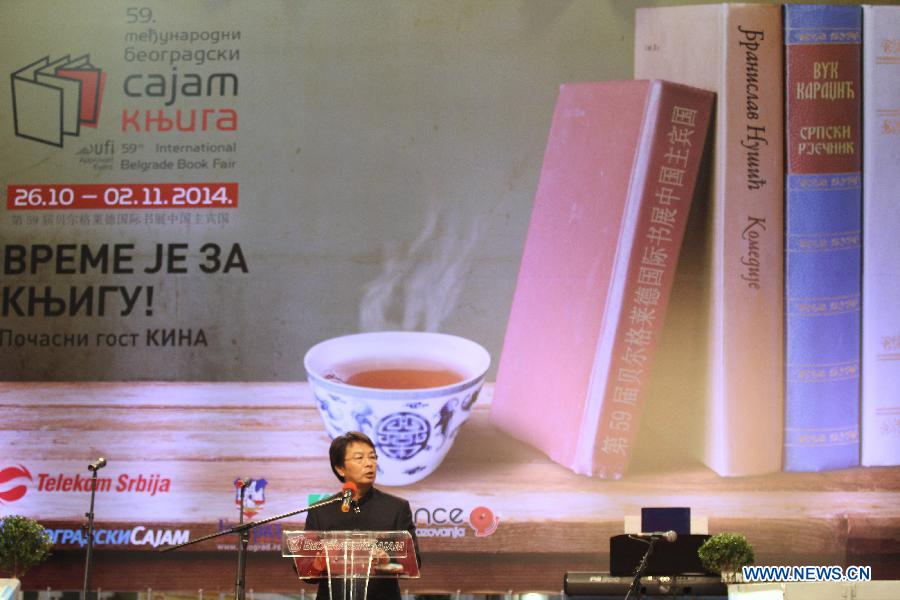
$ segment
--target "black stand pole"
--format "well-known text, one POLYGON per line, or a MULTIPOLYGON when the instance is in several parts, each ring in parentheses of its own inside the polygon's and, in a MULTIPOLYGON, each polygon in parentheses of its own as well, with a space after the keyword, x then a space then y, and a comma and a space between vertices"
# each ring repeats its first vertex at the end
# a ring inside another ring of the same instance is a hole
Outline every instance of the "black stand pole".
POLYGON ((644 540, 648 545, 647 550, 643 556, 641 561, 635 571, 635 574, 630 587, 626 595, 625 600, 633 598, 636 600, 640 600, 641 596, 641 585, 640 581, 647 567, 649 557, 652 553, 655 544, 659 539, 655 537, 651 537, 649 541, 644 540))
MULTIPOLYGON (((291 512, 285 513, 257 521, 245 523, 241 522, 236 526, 226 530, 198 538, 184 543, 157 550, 161 552, 167 552, 229 534, 236 533, 240 536, 238 563, 238 572, 236 580, 236 596, 242 600, 244 596, 244 575, 246 564, 246 550, 249 539, 249 530, 261 525, 342 501, 343 497, 339 494, 331 498, 291 512)), ((243 516, 243 493, 241 499, 241 513, 243 516)))
POLYGON ((169 552, 186 546, 195 544, 229 534, 251 529, 267 523, 282 519, 315 509, 342 501, 344 499, 339 495, 291 512, 285 513, 257 521, 241 524, 231 528, 222 531, 197 538, 184 543, 157 550, 159 552, 169 552))
POLYGON ((90 585, 92 557, 94 519, 94 511, 95 497, 97 486, 97 473, 98 469, 105 465, 105 460, 101 458, 102 464, 98 463, 93 464, 88 467, 92 472, 90 504, 89 512, 85 513, 87 520, 87 546, 85 562, 82 600, 89 600, 88 596, 90 585))
MULTIPOLYGON (((243 529, 239 534, 238 557, 238 564, 235 588, 235 600, 245 600, 246 553, 249 541, 249 529, 243 529)), ((248 484, 240 480, 239 526, 244 524, 244 508, 246 488, 248 484)))

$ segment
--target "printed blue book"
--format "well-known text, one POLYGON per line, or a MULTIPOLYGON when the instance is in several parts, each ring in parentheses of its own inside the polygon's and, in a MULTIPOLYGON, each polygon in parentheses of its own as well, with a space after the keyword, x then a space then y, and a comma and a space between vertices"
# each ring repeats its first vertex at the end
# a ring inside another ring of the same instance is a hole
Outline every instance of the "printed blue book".
POLYGON ((861 282, 861 45, 861 10, 859 6, 815 5, 788 5, 784 6, 786 79, 786 160, 785 335, 785 471, 815 471, 851 467, 859 464, 860 301, 861 282))

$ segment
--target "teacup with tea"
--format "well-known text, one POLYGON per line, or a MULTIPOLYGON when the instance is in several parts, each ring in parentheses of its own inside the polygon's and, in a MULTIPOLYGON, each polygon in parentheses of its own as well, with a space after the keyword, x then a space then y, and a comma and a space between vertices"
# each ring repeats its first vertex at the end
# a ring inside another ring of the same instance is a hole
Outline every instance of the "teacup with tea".
POLYGON ((378 482, 384 485, 403 485, 423 479, 437 468, 447 453, 461 426, 471 413, 490 363, 490 356, 482 346, 468 339, 446 334, 419 332, 375 332, 350 335, 330 339, 313 346, 303 359, 309 382, 328 433, 334 437, 351 430, 361 431, 373 439, 378 453, 378 482))

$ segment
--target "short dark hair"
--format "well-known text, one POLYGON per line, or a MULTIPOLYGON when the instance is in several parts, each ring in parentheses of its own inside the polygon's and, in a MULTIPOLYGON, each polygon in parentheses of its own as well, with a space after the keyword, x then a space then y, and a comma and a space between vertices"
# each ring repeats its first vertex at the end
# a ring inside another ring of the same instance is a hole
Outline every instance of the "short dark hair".
POLYGON ((359 442, 367 445, 375 451, 375 446, 371 439, 362 432, 354 431, 350 431, 342 435, 334 438, 329 449, 329 455, 331 467, 333 472, 340 482, 344 482, 345 478, 338 473, 337 467, 344 467, 346 448, 351 442, 359 442))

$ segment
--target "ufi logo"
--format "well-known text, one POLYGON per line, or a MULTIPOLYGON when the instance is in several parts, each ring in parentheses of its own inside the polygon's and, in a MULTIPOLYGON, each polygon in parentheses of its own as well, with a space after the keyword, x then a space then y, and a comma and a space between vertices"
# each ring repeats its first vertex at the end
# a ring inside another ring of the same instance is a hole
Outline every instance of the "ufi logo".
POLYGON ((26 493, 28 489, 26 482, 32 482, 32 477, 27 468, 22 465, 18 465, 5 468, 0 472, 0 505, 14 502, 22 498, 26 493))
POLYGON ((251 519, 260 511, 265 503, 265 490, 267 483, 267 479, 250 479, 248 484, 245 480, 239 478, 234 480, 235 492, 235 507, 241 507, 241 489, 245 487, 244 496, 244 504, 243 513, 246 518, 251 519))
POLYGON ((74 59, 69 55, 53 60, 46 56, 12 73, 12 102, 16 136, 62 148, 64 136, 79 136, 81 126, 96 128, 98 124, 105 80, 105 73, 90 62, 90 55, 86 54, 74 59))

